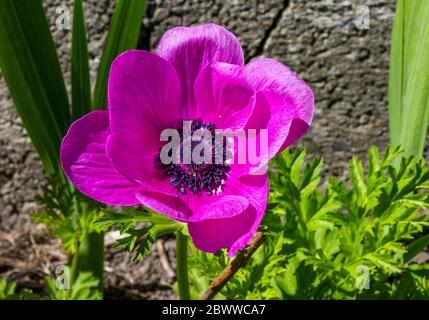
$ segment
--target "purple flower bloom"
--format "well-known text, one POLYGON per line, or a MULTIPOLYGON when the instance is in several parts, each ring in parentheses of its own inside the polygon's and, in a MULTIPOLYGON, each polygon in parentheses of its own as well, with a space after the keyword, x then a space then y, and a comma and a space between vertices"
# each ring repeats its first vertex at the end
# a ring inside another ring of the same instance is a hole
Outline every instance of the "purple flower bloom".
POLYGON ((108 86, 108 111, 94 111, 73 123, 62 143, 61 150, 61 161, 65 173, 82 193, 107 205, 128 206, 143 205, 182 222, 186 222, 195 246, 204 251, 213 253, 222 248, 229 249, 229 256, 233 256, 248 243, 258 228, 266 208, 268 193, 268 183, 267 174, 258 175, 250 174, 259 166, 238 164, 224 165, 163 165, 159 162, 160 150, 165 143, 159 140, 161 132, 168 128, 177 128, 181 120, 192 121, 192 129, 268 129, 268 159, 273 157, 304 134, 310 126, 313 114, 314 98, 309 86, 284 65, 272 59, 258 58, 245 65, 241 47, 236 37, 225 29, 214 24, 208 24, 195 27, 177 27, 168 31, 161 39, 155 53, 135 50, 126 52, 118 57, 112 64, 108 86))

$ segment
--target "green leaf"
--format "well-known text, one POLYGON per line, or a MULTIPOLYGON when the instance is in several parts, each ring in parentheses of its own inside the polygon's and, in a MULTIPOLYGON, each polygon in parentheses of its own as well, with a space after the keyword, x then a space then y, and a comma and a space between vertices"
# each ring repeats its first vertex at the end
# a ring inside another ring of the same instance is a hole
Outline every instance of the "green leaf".
POLYGON ((355 157, 353 157, 350 163, 350 179, 352 183, 354 188, 357 191, 358 199, 363 201, 366 194, 366 187, 364 179, 363 166, 362 162, 355 157))
POLYGON ((91 110, 91 94, 89 70, 86 30, 84 13, 82 0, 74 0, 73 20, 72 41, 72 54, 71 58, 72 68, 72 116, 73 120, 81 117, 91 110))
POLYGON ((32 292, 31 290, 27 289, 22 289, 18 291, 16 283, 13 281, 8 281, 2 278, 0 278, 0 300, 45 300, 45 297, 43 297, 32 292))
POLYGON ((391 273, 397 273, 401 272, 401 270, 398 265, 397 261, 392 257, 390 255, 377 253, 370 253, 372 254, 368 254, 365 258, 373 263, 378 267, 382 268, 384 272, 391 273))
POLYGON ((153 245, 156 239, 165 234, 174 233, 184 227, 180 224, 176 223, 177 224, 158 225, 154 225, 148 226, 141 228, 128 228, 120 233, 127 235, 125 237, 121 238, 115 243, 114 248, 125 249, 130 253, 133 253, 133 257, 132 260, 136 262, 142 259, 148 255, 151 251, 153 245))
POLYGON ((102 296, 101 292, 99 290, 100 286, 99 279, 95 277, 89 272, 81 272, 73 285, 72 289, 71 300, 101 300, 102 296))
POLYGON ((299 181, 301 174, 303 163, 306 153, 305 149, 299 149, 294 152, 292 161, 290 174, 291 176, 291 180, 295 186, 299 187, 299 181))
MULTIPOLYGON (((348 179, 341 181, 333 177, 326 177, 327 183, 321 183, 322 160, 316 159, 310 162, 298 160, 303 151, 297 150, 293 153, 286 152, 273 160, 270 175, 270 208, 263 219, 266 242, 249 260, 245 268, 241 269, 227 284, 221 292, 226 299, 389 299, 402 297, 413 299, 426 297, 429 287, 427 268, 420 267, 419 275, 411 269, 405 259, 413 248, 404 246, 404 242, 421 233, 429 221, 424 209, 429 203, 429 195, 425 189, 429 176, 425 161, 412 157, 402 158, 401 149, 388 147, 381 158, 377 148, 371 147, 366 165, 356 158, 352 160, 348 179), (370 290, 361 289, 355 285, 367 276, 370 281, 370 290), (412 277, 406 284, 403 279, 412 277), (296 180, 301 183, 295 187, 296 180)), ((190 255, 191 279, 195 290, 211 282, 225 267, 225 251, 216 255, 205 254, 193 248, 190 255)), ((423 237, 421 246, 416 245, 415 254, 427 245, 423 237)))
POLYGON ((14 282, 9 282, 2 278, 0 278, 0 300, 3 300, 8 298, 16 293, 16 283, 14 282))
POLYGON ((93 109, 101 109, 107 107, 107 89, 108 77, 110 69, 110 65, 117 56, 127 50, 130 50, 136 48, 141 27, 142 20, 145 12, 146 4, 146 0, 118 0, 116 5, 108 35, 102 56, 99 68, 94 92, 93 103, 93 109))
POLYGON ((389 105, 391 142, 395 145, 403 145, 406 155, 414 154, 421 157, 424 147, 429 119, 429 73, 427 69, 429 62, 429 1, 414 1, 398 0, 392 38, 389 86, 389 105))
POLYGON ((289 260, 285 271, 284 274, 277 276, 274 280, 276 284, 286 295, 291 296, 295 295, 298 289, 297 278, 296 271, 299 266, 300 262, 298 258, 295 257, 289 260))
POLYGON ((102 228, 107 229, 112 226, 117 226, 120 232, 124 236, 117 240, 114 247, 127 250, 128 252, 133 254, 133 261, 137 261, 140 260, 150 253, 150 251, 156 239, 162 235, 169 233, 173 233, 183 228, 183 225, 168 217, 151 211, 143 211, 132 208, 126 208, 124 213, 119 213, 109 210, 104 210, 104 216, 95 223, 102 228), (144 226, 140 226, 141 222, 146 224, 144 226))
POLYGON ((429 234, 427 234, 415 240, 410 244, 407 247, 407 252, 404 256, 404 260, 407 261, 411 260, 414 257, 419 253, 423 251, 425 248, 429 246, 429 234))
POLYGON ((51 34, 41 1, 27 1, 1 0, 0 5, 0 67, 16 106, 17 110, 40 157, 48 174, 56 174, 62 171, 60 167, 59 150, 61 141, 69 125, 71 120, 67 94, 51 34))
POLYGON ((116 224, 133 225, 140 222, 148 222, 152 224, 175 224, 176 221, 164 215, 149 211, 144 211, 132 208, 125 208, 123 213, 119 213, 111 210, 103 209, 103 216, 95 223, 103 228, 107 229, 111 226, 116 224))
POLYGON ((59 289, 54 278, 50 277, 46 277, 44 281, 45 283, 44 288, 48 295, 51 300, 102 300, 102 294, 99 289, 100 285, 99 279, 98 279, 88 272, 81 272, 72 286, 71 290, 67 289, 59 289))
POLYGON ((375 146, 371 146, 368 155, 368 176, 370 176, 374 174, 380 169, 379 166, 379 154, 378 150, 375 146))

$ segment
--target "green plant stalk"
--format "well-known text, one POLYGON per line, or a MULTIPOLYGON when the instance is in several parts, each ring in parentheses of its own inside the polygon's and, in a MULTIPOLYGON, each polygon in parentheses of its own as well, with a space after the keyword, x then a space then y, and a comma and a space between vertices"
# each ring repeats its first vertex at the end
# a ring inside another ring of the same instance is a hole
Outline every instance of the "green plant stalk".
POLYGON ((80 272, 91 272, 100 282, 100 289, 102 289, 103 274, 104 260, 104 233, 97 233, 93 232, 86 235, 79 245, 79 248, 77 260, 77 269, 76 274, 76 278, 80 272))
POLYGON ((190 300, 190 292, 188 274, 188 252, 187 248, 188 244, 188 237, 183 234, 181 230, 176 231, 176 273, 178 286, 179 300, 190 300))
POLYGON ((76 253, 68 256, 68 263, 70 267, 69 278, 69 288, 70 289, 65 292, 65 299, 67 300, 71 300, 72 290, 77 277, 78 270, 79 254, 77 254, 79 248, 78 243, 75 243, 75 249, 76 253))
POLYGON ((79 251, 79 246, 77 242, 75 245, 76 254, 71 255, 71 261, 69 261, 70 267, 70 288, 72 288, 74 283, 77 277, 78 266, 79 260, 79 254, 76 253, 79 251))

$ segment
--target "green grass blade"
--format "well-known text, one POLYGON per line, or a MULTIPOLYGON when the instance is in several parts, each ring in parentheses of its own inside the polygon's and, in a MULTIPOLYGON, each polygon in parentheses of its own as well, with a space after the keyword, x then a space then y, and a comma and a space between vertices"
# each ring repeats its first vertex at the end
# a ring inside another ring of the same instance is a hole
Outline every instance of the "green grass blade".
POLYGON ((404 51, 405 15, 405 7, 404 0, 398 0, 397 4, 392 36, 392 40, 390 58, 390 73, 388 93, 389 107, 389 113, 390 137, 392 145, 398 145, 399 141, 401 122, 402 105, 404 86, 404 51))
POLYGON ((87 113, 91 110, 91 91, 90 84, 89 67, 87 43, 85 20, 83 8, 82 0, 74 0, 73 19, 72 42, 72 55, 71 59, 72 63, 72 116, 73 120, 79 118, 87 113))
POLYGON ((1 0, 0 5, 0 69, 5 79, 20 116, 48 174, 54 174, 59 172, 59 149, 61 140, 71 120, 68 99, 55 48, 41 1, 29 1, 1 0))
POLYGON ((410 37, 411 43, 407 44, 412 50, 408 56, 405 56, 406 62, 406 75, 405 92, 403 98, 403 106, 402 117, 403 123, 399 142, 403 145, 407 155, 413 154, 418 155, 422 155, 426 139, 427 129, 429 121, 429 1, 421 1, 419 2, 414 2, 415 6, 412 16, 413 21, 412 30, 408 31, 414 35, 410 37))
POLYGON ((110 66, 113 60, 124 51, 136 48, 146 5, 146 0, 118 0, 116 5, 111 24, 99 67, 92 105, 94 109, 98 109, 105 108, 107 104, 107 85, 110 66))
POLYGON ((403 145, 406 155, 412 154, 421 156, 423 151, 429 118, 429 1, 418 1, 398 0, 392 37, 389 86, 389 113, 391 141, 393 145, 403 145))

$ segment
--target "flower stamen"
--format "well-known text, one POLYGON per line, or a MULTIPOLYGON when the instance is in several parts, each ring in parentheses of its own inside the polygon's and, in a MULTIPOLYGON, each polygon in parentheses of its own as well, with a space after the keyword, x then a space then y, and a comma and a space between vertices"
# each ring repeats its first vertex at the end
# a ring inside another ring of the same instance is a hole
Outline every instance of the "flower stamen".
MULTIPOLYGON (((167 165, 162 164, 167 176, 170 176, 170 181, 181 194, 186 194, 187 190, 197 194, 204 192, 214 195, 216 195, 222 192, 227 178, 227 173, 231 170, 228 161, 228 153, 226 149, 226 138, 224 137, 220 140, 221 146, 218 146, 219 142, 216 138, 215 129, 215 125, 211 123, 204 124, 200 119, 191 121, 191 135, 198 130, 202 132, 210 133, 209 149, 212 151, 210 161, 201 163, 196 163, 193 158, 189 164, 185 164, 183 160, 183 143, 184 139, 183 128, 183 124, 178 130, 180 137, 181 144, 179 158, 179 163, 171 163, 167 165), (216 163, 216 149, 222 150, 222 163, 216 163)), ((191 144, 191 152, 193 152, 195 147, 200 143, 205 143, 192 141, 191 144)), ((204 150, 201 150, 200 156, 204 158, 204 150)))

